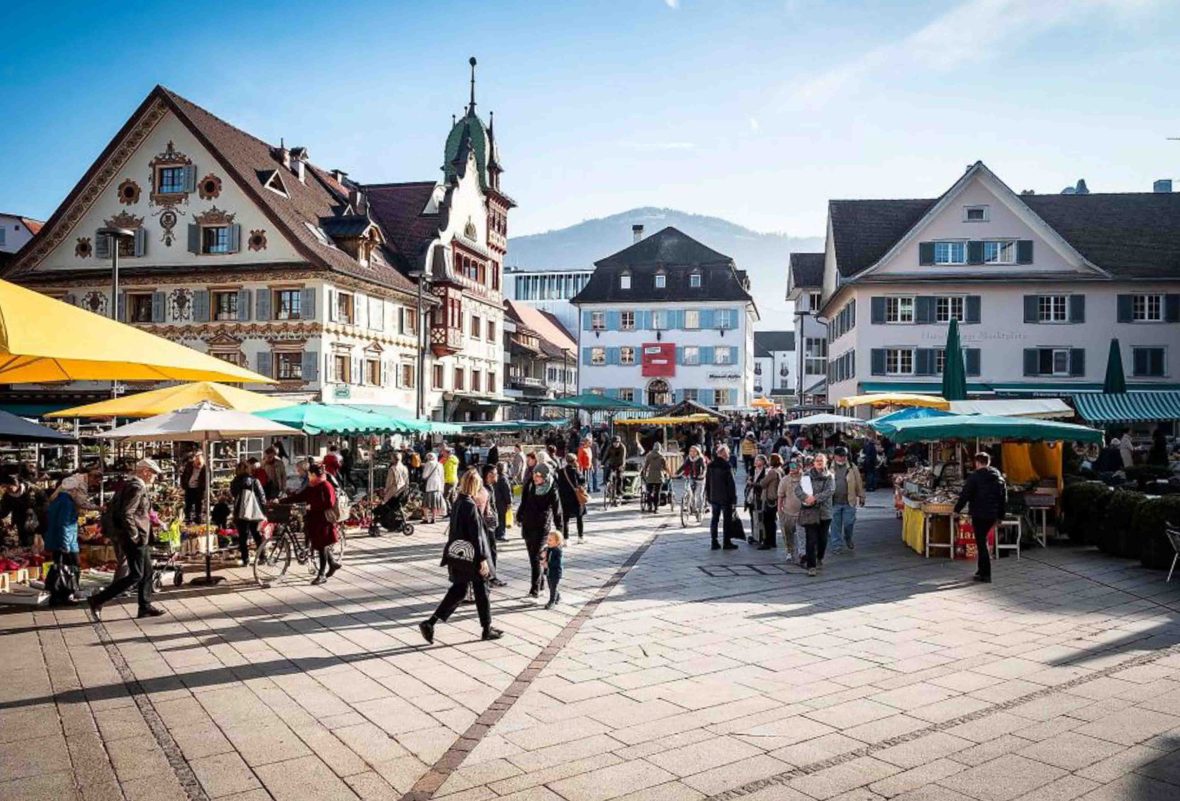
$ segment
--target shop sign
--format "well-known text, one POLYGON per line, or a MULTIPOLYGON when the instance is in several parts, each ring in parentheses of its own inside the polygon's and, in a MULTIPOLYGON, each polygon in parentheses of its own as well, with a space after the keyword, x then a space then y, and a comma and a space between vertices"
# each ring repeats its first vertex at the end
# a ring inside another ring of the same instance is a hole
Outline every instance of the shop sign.
POLYGON ((676 349, 674 343, 646 343, 642 345, 642 375, 646 377, 671 377, 675 375, 676 349))
POLYGON ((706 375, 709 381, 729 382, 736 382, 741 381, 742 377, 740 373, 736 372, 723 373, 719 372, 711 372, 706 375))
POLYGON ((351 398, 351 389, 350 385, 344 384, 342 385, 335 385, 333 392, 333 398, 340 400, 346 400, 351 398))

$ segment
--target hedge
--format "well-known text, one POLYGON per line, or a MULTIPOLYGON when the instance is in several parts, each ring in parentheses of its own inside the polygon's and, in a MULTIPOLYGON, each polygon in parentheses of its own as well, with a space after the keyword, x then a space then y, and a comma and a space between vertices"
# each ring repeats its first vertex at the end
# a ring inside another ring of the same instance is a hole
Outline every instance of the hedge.
POLYGON ((1093 545, 1097 543, 1107 505, 1114 492, 1102 482, 1091 482, 1072 483, 1064 487, 1062 494, 1062 517, 1061 526, 1074 542, 1093 545))
POLYGON ((1166 570, 1171 566, 1175 553, 1164 531, 1165 522, 1180 527, 1180 496, 1174 495, 1145 501, 1137 508, 1132 525, 1141 543, 1140 559, 1144 566, 1153 569, 1166 570))
POLYGON ((1111 496, 1102 520, 1102 525, 1096 543, 1103 552, 1116 556, 1130 558, 1139 558, 1141 553, 1141 543, 1133 524, 1136 511, 1147 499, 1145 494, 1133 490, 1117 489, 1111 496))

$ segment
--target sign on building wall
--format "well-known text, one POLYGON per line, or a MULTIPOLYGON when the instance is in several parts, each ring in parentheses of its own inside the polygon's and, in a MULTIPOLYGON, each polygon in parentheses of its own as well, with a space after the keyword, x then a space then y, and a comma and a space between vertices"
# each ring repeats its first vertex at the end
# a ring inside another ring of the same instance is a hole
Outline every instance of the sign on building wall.
POLYGON ((676 348, 674 344, 666 343, 647 343, 642 346, 642 375, 646 377, 670 377, 675 375, 676 348))

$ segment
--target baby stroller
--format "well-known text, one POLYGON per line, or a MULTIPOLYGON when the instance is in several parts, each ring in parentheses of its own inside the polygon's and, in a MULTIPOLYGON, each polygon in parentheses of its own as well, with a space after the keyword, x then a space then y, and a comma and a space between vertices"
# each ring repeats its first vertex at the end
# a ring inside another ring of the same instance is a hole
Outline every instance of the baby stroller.
POLYGON ((661 507, 673 507, 673 491, 671 479, 665 473, 658 489, 653 496, 648 492, 648 485, 643 483, 643 494, 641 502, 641 511, 647 511, 658 512, 661 507))
POLYGON ((183 586, 183 568, 180 557, 179 544, 179 532, 162 531, 153 533, 149 541, 150 555, 153 571, 152 582, 154 591, 161 591, 166 584, 176 587, 183 586))
POLYGON ((381 527, 391 532, 400 532, 406 536, 411 536, 414 532, 414 526, 409 522, 405 513, 404 495, 391 498, 389 502, 377 505, 372 511, 372 519, 369 532, 371 536, 379 536, 381 527))
POLYGON ((642 458, 631 457, 624 463, 621 473, 621 500, 624 502, 638 498, 642 499, 645 490, 641 477, 642 458))

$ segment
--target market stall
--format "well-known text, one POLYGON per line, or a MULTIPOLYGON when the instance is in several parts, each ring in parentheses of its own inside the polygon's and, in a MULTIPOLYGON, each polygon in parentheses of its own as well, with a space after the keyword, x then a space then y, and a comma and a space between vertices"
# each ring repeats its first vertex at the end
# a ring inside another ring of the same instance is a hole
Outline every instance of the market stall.
POLYGON ((685 454, 681 451, 679 443, 675 437, 669 438, 668 434, 669 428, 674 428, 681 425, 695 425, 714 422, 712 415, 704 413, 696 413, 679 416, 671 416, 665 415, 646 418, 620 419, 615 424, 634 430, 640 428, 659 428, 661 432, 662 448, 666 466, 671 475, 676 475, 682 466, 685 454))
POLYGON ((952 510, 970 466, 971 456, 983 442, 1001 442, 1001 470, 1005 473, 1010 489, 1010 510, 1018 519, 1012 521, 1017 538, 1023 533, 1023 517, 1040 517, 1040 526, 1029 527, 1042 546, 1046 541, 1047 511, 1025 514, 1026 510, 1049 509, 1056 505, 1062 468, 1062 442, 1101 442, 1102 432, 1083 426, 1037 419, 979 415, 938 415, 888 421, 889 434, 895 443, 926 443, 932 448, 930 465, 915 467, 895 479, 896 502, 902 521, 902 539, 913 549, 928 556, 933 549, 946 549, 952 558, 973 556, 973 539, 962 537, 952 510))

